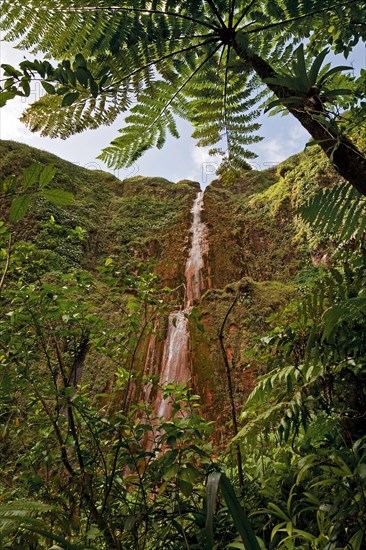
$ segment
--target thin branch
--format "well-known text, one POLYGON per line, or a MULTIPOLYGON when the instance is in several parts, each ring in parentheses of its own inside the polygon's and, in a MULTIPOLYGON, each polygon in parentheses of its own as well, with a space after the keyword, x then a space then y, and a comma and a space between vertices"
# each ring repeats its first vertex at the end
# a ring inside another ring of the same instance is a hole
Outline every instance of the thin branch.
MULTIPOLYGON (((239 290, 236 295, 225 316, 219 332, 219 338, 221 350, 226 370, 230 403, 231 407, 231 411, 234 430, 234 437, 239 433, 234 397, 233 382, 232 384, 231 370, 224 343, 224 331, 227 320, 233 309, 236 304, 240 294, 239 290)), ((244 486, 244 479, 242 465, 242 459, 240 447, 240 443, 237 443, 236 446, 237 464, 238 470, 239 486, 242 493, 244 486)))
POLYGON ((70 398, 68 398, 67 409, 69 427, 72 435, 78 461, 81 472, 84 473, 85 468, 83 456, 81 450, 81 448, 76 426, 70 398))
POLYGON ((252 0, 249 4, 245 9, 242 14, 237 21, 234 26, 233 29, 236 30, 237 28, 248 13, 251 8, 255 3, 258 0, 252 0))
POLYGON ((211 9, 213 13, 218 19, 220 23, 222 28, 226 28, 226 25, 220 13, 214 3, 213 0, 206 0, 211 9))
POLYGON ((9 269, 11 256, 12 248, 12 234, 10 233, 8 241, 8 243, 6 255, 6 259, 4 268, 0 282, 0 293, 1 291, 5 281, 5 279, 9 269))
POLYGON ((61 432, 59 427, 57 423, 54 419, 50 410, 44 398, 43 398, 36 385, 31 382, 33 389, 37 397, 40 401, 42 405, 44 410, 48 417, 52 425, 60 448, 61 458, 63 464, 65 468, 69 473, 72 478, 75 474, 75 472, 69 461, 64 440, 63 440, 61 432))
MULTIPOLYGON (((83 408, 78 406, 76 401, 74 401, 73 404, 74 407, 78 412, 85 423, 91 435, 92 439, 93 439, 101 460, 103 463, 103 467, 106 481, 108 477, 108 470, 105 458, 95 433, 89 422, 88 416, 83 408)), ((94 457, 93 459, 94 463, 98 460, 94 457)), ((92 417, 94 420, 96 418, 92 417)), ((101 513, 103 513, 103 509, 102 511, 101 513)), ((107 485, 107 480, 106 483, 107 485)))

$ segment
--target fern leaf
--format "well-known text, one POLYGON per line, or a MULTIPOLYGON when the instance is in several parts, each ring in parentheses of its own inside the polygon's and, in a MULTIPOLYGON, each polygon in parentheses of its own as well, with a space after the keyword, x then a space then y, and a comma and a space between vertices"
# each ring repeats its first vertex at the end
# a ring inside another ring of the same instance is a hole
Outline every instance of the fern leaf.
POLYGON ((344 182, 331 189, 321 189, 303 206, 299 210, 301 217, 307 222, 314 225, 318 231, 328 236, 331 235, 333 239, 341 241, 349 239, 353 236, 357 239, 361 237, 360 227, 364 228, 366 221, 366 199, 357 191, 346 182, 344 182))

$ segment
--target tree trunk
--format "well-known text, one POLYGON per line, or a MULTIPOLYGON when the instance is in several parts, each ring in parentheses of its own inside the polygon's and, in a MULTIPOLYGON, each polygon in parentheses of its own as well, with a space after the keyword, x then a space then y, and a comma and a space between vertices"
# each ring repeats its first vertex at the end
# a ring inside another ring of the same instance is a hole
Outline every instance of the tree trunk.
MULTIPOLYGON (((314 118, 314 114, 304 108, 306 107, 286 105, 288 110, 301 124, 318 143, 322 149, 335 166, 340 175, 359 191, 362 195, 366 196, 366 158, 358 148, 345 136, 322 124, 322 122, 314 118)), ((278 76, 275 70, 271 67, 269 63, 253 52, 245 45, 242 44, 241 36, 237 35, 233 41, 233 47, 242 60, 246 67, 250 67, 263 81, 268 78, 272 78, 278 76)), ((272 84, 266 84, 279 99, 284 99, 298 94, 283 86, 272 84)))

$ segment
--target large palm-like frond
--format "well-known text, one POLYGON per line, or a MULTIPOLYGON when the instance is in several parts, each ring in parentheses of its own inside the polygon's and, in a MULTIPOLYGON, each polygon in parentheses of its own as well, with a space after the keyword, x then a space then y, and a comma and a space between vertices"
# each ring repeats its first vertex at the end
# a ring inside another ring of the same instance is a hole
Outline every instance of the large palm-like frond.
MULTIPOLYGON (((141 104, 133 110, 122 133, 101 156, 109 163, 129 163, 149 147, 162 146, 167 131, 176 136, 174 117, 178 114, 191 120, 195 127, 194 135, 201 145, 216 145, 222 137, 226 139, 228 155, 234 157, 250 156, 246 147, 258 138, 253 134, 258 128, 255 119, 263 91, 263 80, 287 64, 299 40, 309 36, 314 24, 338 9, 345 15, 350 5, 362 14, 362 0, 302 0, 298 2, 291 0, 181 0, 103 0, 102 4, 91 0, 74 0, 72 5, 64 0, 47 0, 41 3, 20 1, 15 4, 4 0, 0 28, 6 31, 5 39, 20 40, 20 47, 45 52, 56 59, 72 58, 76 53, 82 54, 90 64, 103 67, 108 75, 107 82, 88 98, 89 88, 77 89, 74 101, 61 101, 57 94, 40 100, 31 106, 24 118, 32 129, 40 129, 45 134, 66 137, 85 128, 91 128, 114 121, 117 115, 129 109, 132 100, 141 104), (209 86, 209 78, 216 86, 209 86)), ((272 89, 278 97, 284 97, 285 91, 272 89)), ((309 129, 313 121, 303 120, 302 124, 309 129)))
POLYGON ((342 242, 346 241, 352 238, 357 239, 363 238, 366 227, 366 200, 358 191, 353 188, 346 182, 345 182, 331 189, 326 188, 319 191, 302 206, 299 212, 303 219, 314 226, 316 230, 337 241, 342 242))

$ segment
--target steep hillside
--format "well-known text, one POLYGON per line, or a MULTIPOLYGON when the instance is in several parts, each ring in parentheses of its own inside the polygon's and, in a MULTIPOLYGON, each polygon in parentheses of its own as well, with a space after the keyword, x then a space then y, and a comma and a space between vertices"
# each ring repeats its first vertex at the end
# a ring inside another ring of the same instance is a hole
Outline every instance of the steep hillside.
MULTIPOLYGON (((12 284, 34 285, 40 291, 48 284, 54 293, 65 287, 62 277, 79 278, 78 272, 84 273, 80 286, 83 290, 77 301, 83 309, 102 318, 110 338, 105 346, 99 343, 100 335, 94 336, 97 342, 86 344, 82 337, 77 345, 83 351, 79 374, 95 395, 116 387, 116 367, 124 372, 133 369, 143 374, 147 343, 153 317, 161 308, 168 307, 171 300, 179 304, 184 298, 184 268, 189 238, 188 230, 191 222, 190 209, 198 188, 198 183, 186 181, 175 184, 161 178, 136 177, 121 182, 108 173, 87 170, 47 153, 16 142, 1 141, 0 146, 0 179, 14 175, 18 183, 13 194, 0 192, 0 217, 7 221, 10 202, 19 193, 24 171, 34 162, 54 165, 57 171, 50 186, 74 193, 73 206, 61 207, 55 206, 36 196, 32 198, 29 212, 24 220, 16 224, 10 224, 12 236, 12 254, 7 281, 12 284), (110 360, 112 341, 117 338, 122 339, 128 352, 119 356, 117 367, 116 359, 110 360), (178 289, 171 293, 168 288, 178 289)), ((6 265, 6 236, 3 232, 1 245, 3 253, 0 259, 0 272, 6 265)), ((8 297, 1 309, 0 325, 7 326, 8 297)), ((160 342, 164 341, 165 320, 163 316, 160 322, 160 342)), ((128 386, 127 392, 131 402, 135 391, 128 386)), ((117 403, 126 398, 118 394, 112 399, 117 403)), ((61 345, 67 349, 65 337, 61 336, 61 345)))
POLYGON ((217 548, 243 547, 237 534, 248 521, 241 511, 254 511, 249 520, 263 548, 282 548, 292 536, 291 548, 300 548, 298 541, 321 541, 313 548, 324 548, 335 535, 337 548, 362 548, 366 518, 358 503, 363 502, 366 449, 364 436, 366 331, 365 322, 366 257, 364 245, 365 201, 356 195, 341 195, 342 212, 349 204, 359 227, 356 237, 351 223, 340 247, 335 234, 312 231, 297 217, 297 210, 317 189, 334 183, 338 177, 316 149, 293 157, 272 171, 243 173, 228 185, 216 180, 203 194, 195 182, 172 183, 159 178, 137 177, 120 182, 109 174, 84 170, 46 153, 12 142, 2 142, 0 209, 0 538, 8 549, 49 548, 52 540, 59 548, 142 549, 166 548, 165 531, 169 534, 172 548, 207 548, 207 523, 212 522, 217 548), (46 201, 57 195, 70 202, 70 190, 74 195, 73 205, 61 207, 46 201), (220 488, 226 502, 206 497, 220 488), (47 176, 50 162, 58 169, 52 182, 47 176), (238 485, 240 489, 241 509, 234 494, 238 485), (23 215, 29 198, 30 210, 23 215))
POLYGON ((331 166, 328 160, 319 151, 312 149, 292 157, 274 168, 261 172, 252 171, 245 173, 231 184, 224 186, 218 180, 209 186, 205 194, 205 213, 210 235, 210 247, 209 262, 215 287, 221 287, 244 276, 248 276, 258 281, 271 280, 288 281, 301 270, 309 270, 311 265, 318 264, 330 242, 322 242, 319 236, 314 234, 297 219, 296 210, 321 187, 327 187, 339 183, 341 179, 331 166))
MULTIPOLYGON (((108 173, 86 170, 49 154, 15 142, 0 142, 0 174, 2 178, 15 174, 20 182, 25 168, 35 161, 43 164, 52 163, 57 170, 52 186, 73 192, 74 205, 60 209, 38 198, 34 200, 27 218, 13 228, 15 249, 27 248, 28 282, 34 277, 52 279, 52 274, 84 269, 93 276, 95 290, 85 298, 90 311, 100 311, 114 335, 130 318, 130 314, 121 318, 120 310, 132 306, 137 315, 133 329, 136 349, 131 359, 123 359, 130 380, 125 398, 131 403, 146 396, 141 376, 158 376, 162 365, 168 312, 183 306, 185 293, 184 269, 190 243, 191 206, 199 187, 198 183, 185 181, 174 184, 159 178, 135 177, 121 182, 108 173), (98 274, 107 260, 108 269, 114 269, 112 281, 117 281, 120 273, 142 278, 130 288, 124 284, 108 290, 98 274), (131 300, 140 300, 133 307, 131 300)), ((230 416, 225 359, 230 367, 238 411, 252 387, 260 365, 253 364, 250 358, 252 342, 267 331, 274 315, 296 295, 298 283, 311 277, 326 247, 296 220, 296 207, 321 185, 328 185, 336 177, 322 157, 309 152, 293 157, 276 168, 262 172, 249 171, 226 187, 216 180, 205 191, 203 218, 207 227, 208 251, 203 272, 207 290, 190 316, 190 354, 194 388, 202 397, 203 407, 209 416, 218 419, 217 428, 226 424, 230 416)), ((98 392, 109 391, 115 383, 115 367, 106 354, 90 346, 82 371, 83 380, 98 392)), ((6 218, 10 199, 1 200, 1 214, 6 218)), ((148 394, 154 399, 154 390, 148 394)))
POLYGON ((315 148, 292 157, 275 168, 260 172, 252 171, 246 172, 229 184, 224 185, 217 179, 206 189, 204 217, 208 227, 209 251, 205 275, 210 278, 213 288, 204 295, 199 303, 197 316, 201 317, 206 330, 202 333, 192 324, 192 351, 195 374, 200 393, 204 398, 206 414, 221 418, 230 418, 230 408, 227 376, 223 351, 224 347, 231 374, 236 407, 239 412, 247 395, 252 390, 256 373, 261 373, 261 366, 251 359, 251 349, 260 336, 266 334, 277 321, 278 313, 298 295, 299 286, 311 281, 321 266, 328 263, 333 246, 329 239, 323 240, 300 220, 296 213, 298 208, 322 187, 330 186, 341 180, 325 157, 315 148), (222 389, 226 396, 224 408, 222 401, 222 389), (222 330, 222 344, 217 336, 222 330), (224 387, 218 388, 218 379, 224 387))
MULTIPOLYGON (((91 270, 110 256, 114 256, 131 271, 140 269, 143 261, 145 271, 152 269, 161 274, 165 285, 174 287, 179 279, 179 273, 168 265, 184 265, 184 253, 187 242, 187 231, 190 221, 190 207, 198 185, 193 182, 182 182, 174 185, 162 178, 135 177, 121 182, 110 173, 88 170, 63 160, 51 154, 16 142, 0 141, 0 178, 15 175, 20 183, 25 168, 35 161, 43 165, 52 164, 58 169, 51 186, 74 193, 74 205, 61 209, 38 199, 33 201, 30 212, 25 222, 15 228, 17 239, 32 240, 36 246, 48 259, 48 269, 78 267, 91 270), (64 238, 65 234, 57 234, 57 224, 63 225, 63 231, 81 226, 84 236, 83 240, 64 238), (171 245, 179 262, 172 262, 171 245), (55 218, 54 229, 48 223, 51 216, 55 218)), ((4 217, 10 202, 2 198, 0 214, 4 217)))

